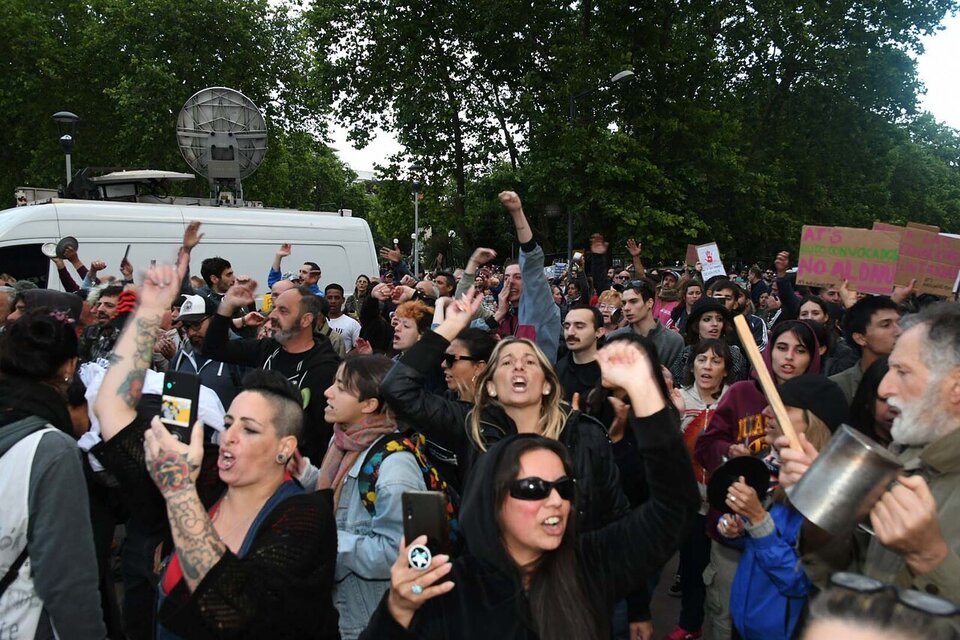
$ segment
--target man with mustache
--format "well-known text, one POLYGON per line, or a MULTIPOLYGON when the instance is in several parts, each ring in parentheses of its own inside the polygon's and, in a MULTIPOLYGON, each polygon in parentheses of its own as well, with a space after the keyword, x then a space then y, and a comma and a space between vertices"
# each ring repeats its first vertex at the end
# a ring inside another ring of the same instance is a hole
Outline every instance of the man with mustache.
MULTIPOLYGON (((960 598, 960 305, 948 301, 927 306, 918 314, 906 317, 901 324, 902 331, 889 357, 889 369, 877 392, 902 413, 893 420, 891 451, 897 454, 904 465, 902 475, 874 506, 870 514, 870 523, 875 533, 868 543, 862 572, 879 580, 956 601, 960 598)), ((817 451, 804 441, 804 451, 781 448, 783 463, 779 477, 782 486, 788 486, 798 481, 817 455, 817 451)))
POLYGON ((332 433, 332 426, 323 419, 326 402, 324 392, 334 381, 340 358, 327 338, 314 335, 314 328, 321 309, 321 300, 306 286, 298 286, 285 290, 276 297, 267 320, 272 331, 272 336, 261 340, 249 339, 230 340, 228 336, 232 316, 239 307, 253 304, 256 282, 251 281, 243 285, 234 285, 226 293, 211 320, 203 342, 203 351, 210 358, 228 363, 279 371, 301 391, 304 414, 304 440, 298 445, 302 453, 314 460, 322 460, 332 433))
POLYGON ((568 351, 566 355, 558 360, 556 370, 564 390, 564 396, 569 402, 575 393, 579 393, 583 401, 591 389, 595 388, 600 379, 600 369, 597 360, 597 345, 602 331, 603 323, 602 316, 597 308, 586 305, 571 307, 563 321, 564 341, 568 351))

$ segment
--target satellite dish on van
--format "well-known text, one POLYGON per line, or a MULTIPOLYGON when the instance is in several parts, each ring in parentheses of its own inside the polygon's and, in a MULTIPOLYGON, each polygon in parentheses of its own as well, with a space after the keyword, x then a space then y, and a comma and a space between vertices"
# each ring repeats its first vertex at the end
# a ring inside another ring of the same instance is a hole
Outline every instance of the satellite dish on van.
POLYGON ((241 180, 253 174, 262 162, 267 149, 267 134, 265 120, 257 106, 248 98, 236 90, 223 87, 209 87, 199 91, 187 100, 177 117, 177 138, 179 147, 186 162, 196 172, 208 178, 211 186, 211 197, 219 201, 219 193, 223 186, 233 187, 239 195, 239 200, 243 199, 241 180))

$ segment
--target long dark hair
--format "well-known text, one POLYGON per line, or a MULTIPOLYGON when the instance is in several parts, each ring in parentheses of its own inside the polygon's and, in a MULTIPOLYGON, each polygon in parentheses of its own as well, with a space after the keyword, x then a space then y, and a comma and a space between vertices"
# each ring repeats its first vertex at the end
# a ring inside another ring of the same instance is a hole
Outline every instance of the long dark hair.
MULTIPOLYGON (((601 640, 609 636, 608 621, 591 606, 592 600, 589 596, 576 554, 576 505, 572 505, 560 546, 556 549, 542 554, 530 573, 527 595, 531 625, 541 640, 557 640, 571 638, 586 640, 601 640)), ((520 475, 520 458, 529 451, 548 450, 560 457, 567 476, 573 478, 574 472, 567 448, 559 442, 538 436, 516 438, 508 444, 501 456, 494 478, 494 496, 497 507, 498 527, 502 533, 502 525, 499 515, 509 493, 510 484, 520 475)), ((521 576, 526 568, 516 567, 521 576)))
POLYGON ((59 373, 62 366, 69 360, 78 356, 78 341, 76 331, 64 312, 53 310, 48 307, 41 307, 25 311, 17 320, 9 324, 0 336, 0 376, 16 376, 40 382, 60 382, 59 373))
POLYGON ((850 413, 851 426, 871 438, 884 445, 889 444, 890 436, 881 437, 876 431, 876 424, 875 405, 878 398, 878 387, 889 368, 887 356, 883 356, 870 365, 864 372, 862 379, 851 402, 850 413))

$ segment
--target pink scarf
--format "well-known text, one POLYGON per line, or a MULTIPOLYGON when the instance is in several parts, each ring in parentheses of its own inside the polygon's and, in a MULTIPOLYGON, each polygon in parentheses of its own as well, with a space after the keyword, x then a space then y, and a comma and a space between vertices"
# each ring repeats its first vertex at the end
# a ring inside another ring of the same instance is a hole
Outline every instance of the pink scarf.
POLYGON ((320 466, 317 489, 334 488, 334 507, 338 505, 343 479, 360 454, 381 437, 396 432, 397 425, 393 416, 386 414, 378 414, 366 418, 358 423, 348 425, 338 424, 334 425, 334 435, 320 466))

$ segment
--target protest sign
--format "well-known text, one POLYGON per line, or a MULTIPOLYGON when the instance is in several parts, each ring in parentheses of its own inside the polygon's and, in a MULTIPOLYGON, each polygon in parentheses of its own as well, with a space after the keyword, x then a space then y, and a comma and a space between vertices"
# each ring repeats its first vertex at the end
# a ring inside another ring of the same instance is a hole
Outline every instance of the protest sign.
POLYGON ((908 225, 902 232, 896 279, 896 285, 908 286, 912 278, 916 280, 915 290, 919 293, 929 293, 934 295, 947 297, 952 296, 960 267, 960 239, 923 228, 908 225))
POLYGON ((798 284, 826 287, 839 286, 847 279, 851 289, 866 293, 890 294, 895 280, 899 255, 899 242, 895 234, 874 230, 807 225, 803 226, 797 277, 798 284))
POLYGON ((940 233, 940 228, 936 226, 913 222, 908 222, 906 226, 908 228, 918 229, 923 230, 934 233, 940 233))
POLYGON ((687 249, 685 260, 685 264, 691 266, 695 265, 698 260, 697 248, 696 245, 688 244, 687 249))
POLYGON ((697 246, 696 248, 698 259, 702 266, 702 276, 705 281, 715 276, 721 276, 726 277, 727 273, 722 263, 718 247, 715 242, 697 246))

